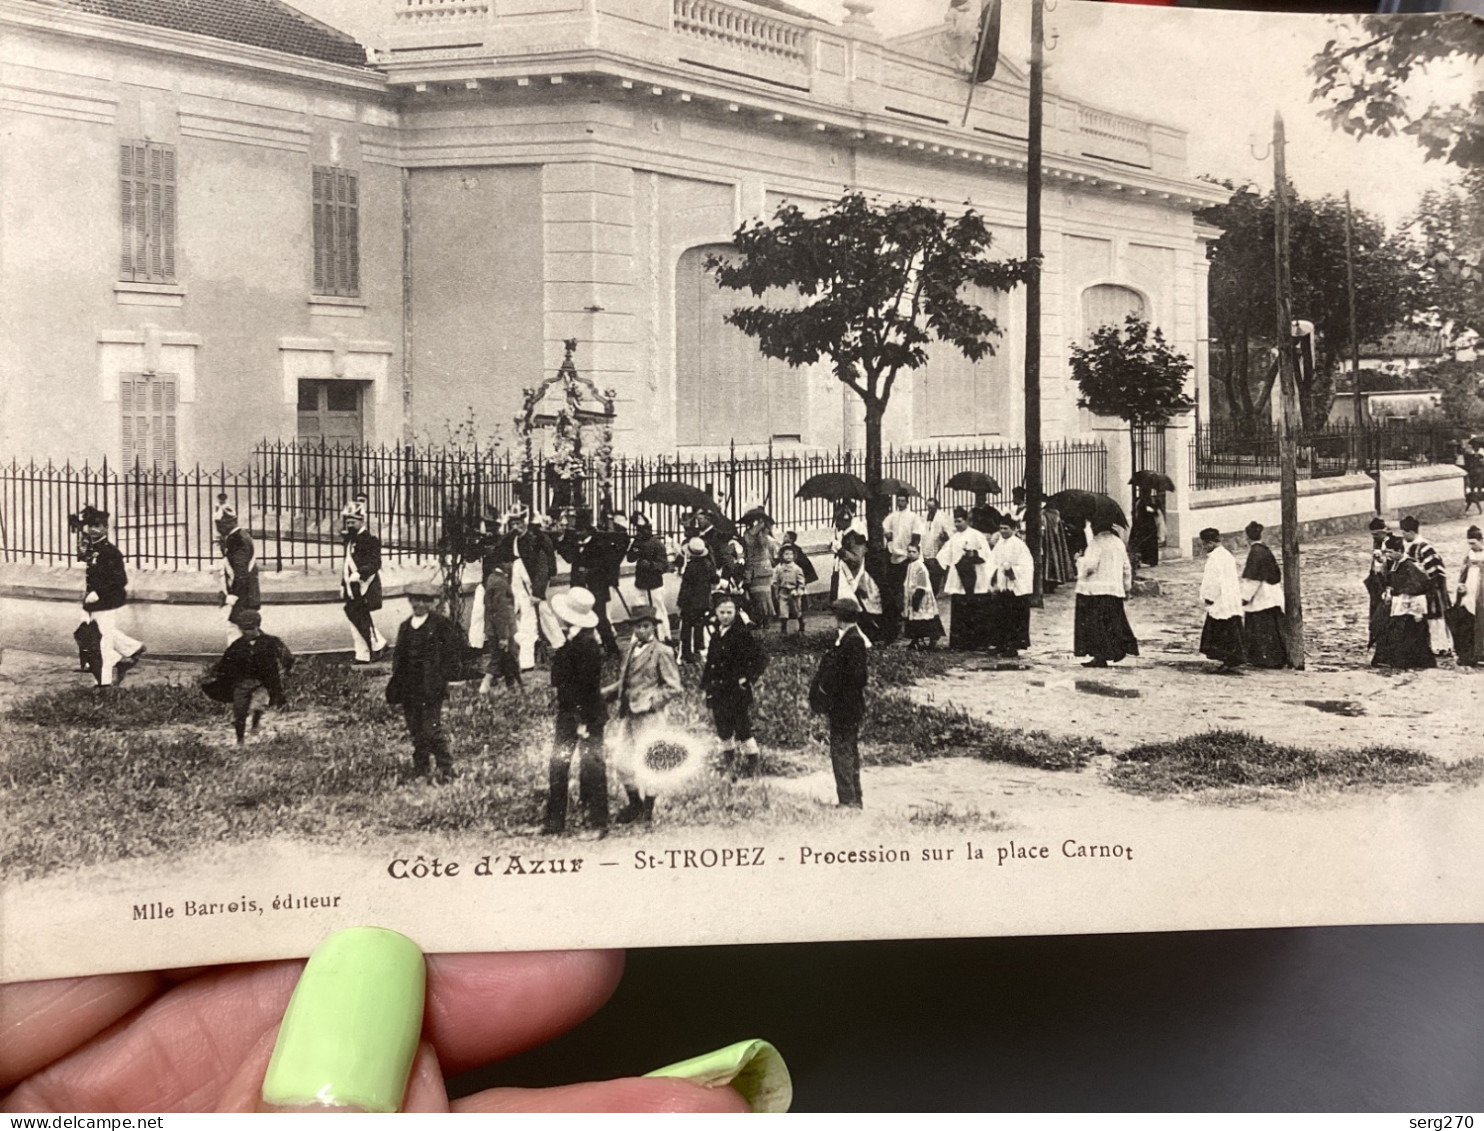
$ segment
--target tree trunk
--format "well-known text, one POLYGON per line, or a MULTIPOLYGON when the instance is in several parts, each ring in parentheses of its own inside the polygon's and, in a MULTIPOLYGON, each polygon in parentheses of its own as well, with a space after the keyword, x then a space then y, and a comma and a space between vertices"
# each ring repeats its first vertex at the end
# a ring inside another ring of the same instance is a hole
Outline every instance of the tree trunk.
POLYGON ((885 405, 876 400, 866 400, 865 405, 865 449, 864 480, 867 486, 869 497, 866 501, 866 512, 869 546, 874 548, 884 543, 883 523, 891 502, 880 494, 880 485, 883 475, 883 455, 882 428, 885 405))

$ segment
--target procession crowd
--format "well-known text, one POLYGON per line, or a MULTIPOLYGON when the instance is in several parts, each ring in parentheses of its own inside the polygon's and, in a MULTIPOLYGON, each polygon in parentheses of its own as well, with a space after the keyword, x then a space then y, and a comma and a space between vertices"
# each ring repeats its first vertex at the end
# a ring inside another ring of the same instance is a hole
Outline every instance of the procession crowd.
MULTIPOLYGON (((777 537, 770 517, 758 507, 733 524, 710 507, 687 512, 680 541, 667 544, 641 511, 596 527, 589 513, 568 509, 554 519, 486 509, 483 530, 465 552, 480 574, 467 631, 436 611, 443 589, 430 579, 405 587, 412 610, 392 645, 386 701, 401 708, 414 750, 405 778, 445 780, 456 772, 441 718, 449 684, 463 680, 471 648, 481 655, 483 696, 500 680, 514 692, 537 665, 546 663, 556 695, 555 736, 549 767, 544 830, 556 834, 567 827, 568 784, 575 759, 583 821, 593 828, 608 827, 610 766, 627 798, 615 820, 651 822, 656 798, 641 771, 654 736, 667 733, 666 708, 682 693, 681 664, 696 664, 718 745, 717 768, 735 780, 757 776, 761 757, 751 711, 768 662, 764 630, 803 632, 806 592, 823 578, 792 530, 777 537), (615 599, 624 604, 630 635, 621 648, 608 612, 615 599), (629 607, 618 587, 625 562, 644 603, 629 607), (605 658, 618 659, 616 679, 604 681, 605 658), (550 591, 564 561, 569 586, 550 591), (674 610, 665 583, 678 574, 674 610), (609 736, 610 705, 618 722, 609 736)), ((1029 646, 1036 563, 1022 535, 1026 495, 1017 487, 1005 513, 984 505, 945 510, 931 497, 921 513, 896 495, 876 547, 852 502, 837 506, 829 545, 828 604, 834 627, 810 687, 810 708, 828 718, 836 792, 841 806, 861 807, 859 732, 864 718, 870 649, 895 645, 989 653, 1013 661, 1029 646)), ((1375 667, 1428 668, 1451 649, 1463 666, 1484 663, 1484 534, 1474 525, 1453 588, 1441 554, 1409 516, 1394 534, 1380 517, 1371 523, 1369 644, 1375 667)), ((1078 529, 1050 506, 1042 507, 1044 589, 1075 585, 1073 650, 1086 667, 1104 667, 1140 653, 1124 607, 1134 578, 1130 550, 1142 565, 1157 562, 1161 516, 1155 495, 1142 490, 1127 534, 1119 510, 1094 514, 1078 529)), ((283 704, 294 657, 279 638, 264 633, 254 544, 224 497, 215 511, 228 645, 201 682, 206 695, 230 704, 239 745, 268 709, 283 704)), ((1221 673, 1288 666, 1281 570, 1256 521, 1246 527, 1247 554, 1241 567, 1215 528, 1199 533, 1206 552, 1200 595, 1205 614, 1199 647, 1221 673)), ((87 574, 82 623, 78 627, 79 662, 103 689, 119 685, 146 650, 117 623, 129 583, 123 556, 108 538, 108 514, 89 506, 76 517, 87 574)), ((357 666, 382 662, 389 647, 372 620, 382 603, 381 544, 371 529, 364 497, 343 508, 341 588, 357 666)))

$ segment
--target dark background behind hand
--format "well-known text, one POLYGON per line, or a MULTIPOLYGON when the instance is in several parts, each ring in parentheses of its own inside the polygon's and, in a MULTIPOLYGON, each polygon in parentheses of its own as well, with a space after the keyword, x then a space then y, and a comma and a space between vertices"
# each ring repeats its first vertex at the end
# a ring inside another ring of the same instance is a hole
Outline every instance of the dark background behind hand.
POLYGON ((762 1036, 781 1048, 795 1077, 795 1111, 944 1110, 1238 1111, 1337 1110, 1424 1112, 1484 1110, 1484 925, 1367 927, 662 949, 630 952, 628 973, 611 1003, 595 1017, 564 1038, 458 1082, 465 1091, 498 1083, 541 1085, 641 1072, 745 1037, 762 1036))

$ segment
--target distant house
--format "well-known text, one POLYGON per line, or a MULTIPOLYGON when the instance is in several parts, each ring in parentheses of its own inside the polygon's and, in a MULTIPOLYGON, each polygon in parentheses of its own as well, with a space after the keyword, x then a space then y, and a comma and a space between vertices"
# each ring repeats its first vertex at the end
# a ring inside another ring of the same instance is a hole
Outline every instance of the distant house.
POLYGON ((1361 369, 1386 372, 1398 376, 1403 376, 1446 360, 1450 355, 1443 331, 1423 328, 1399 328, 1386 333, 1379 340, 1361 344, 1359 363, 1361 369))
MULTIPOLYGON (((1439 408, 1441 401, 1441 390, 1430 388, 1361 392, 1362 424, 1366 426, 1381 426, 1421 416, 1424 412, 1439 408)), ((1332 425, 1353 425, 1355 421, 1355 401, 1352 393, 1346 392, 1336 396, 1331 406, 1328 422, 1332 425)))

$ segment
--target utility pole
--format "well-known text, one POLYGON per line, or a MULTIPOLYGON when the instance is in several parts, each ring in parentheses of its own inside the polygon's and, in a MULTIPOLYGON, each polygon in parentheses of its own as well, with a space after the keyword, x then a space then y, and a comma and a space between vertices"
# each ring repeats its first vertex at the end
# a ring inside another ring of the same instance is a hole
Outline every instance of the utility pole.
MULTIPOLYGON (((1366 472, 1369 466, 1369 439, 1365 425, 1363 399, 1360 381, 1360 364, 1356 291, 1353 258, 1353 216, 1350 193, 1348 189, 1345 194, 1346 216, 1345 234, 1346 240, 1346 261, 1353 406, 1357 471, 1366 472)), ((1378 473, 1376 477, 1374 508, 1380 512, 1380 486, 1378 473)))
POLYGON ((1275 178, 1274 206, 1275 230, 1276 335, 1281 393, 1279 428, 1283 577, 1290 661, 1297 671, 1305 668, 1305 651, 1299 553, 1296 431, 1300 424, 1294 365, 1288 213, 1284 123, 1281 114, 1275 112, 1273 150, 1275 178))
POLYGON ((1044 0, 1031 0, 1031 48, 1027 164, 1026 251, 1028 261, 1023 399, 1024 403, 1026 518, 1025 538, 1035 566, 1032 605, 1040 608, 1043 603, 1042 530, 1041 508, 1043 495, 1040 368, 1041 360, 1041 290, 1042 244, 1041 238, 1042 144, 1044 100, 1044 0))

